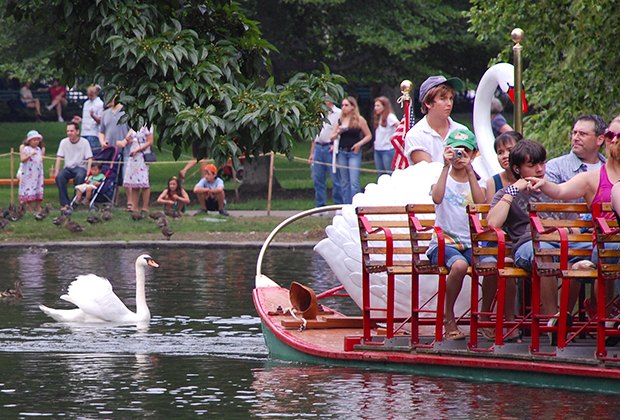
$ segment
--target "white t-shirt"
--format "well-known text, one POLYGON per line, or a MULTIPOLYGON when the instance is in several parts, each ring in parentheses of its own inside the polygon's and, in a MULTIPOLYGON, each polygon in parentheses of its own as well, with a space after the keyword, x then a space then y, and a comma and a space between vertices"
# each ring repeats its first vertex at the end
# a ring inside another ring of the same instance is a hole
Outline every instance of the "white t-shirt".
POLYGON ((326 144, 331 142, 330 137, 334 126, 337 125, 338 120, 341 114, 341 110, 334 105, 329 113, 327 117, 330 123, 324 122, 323 126, 319 134, 314 141, 317 143, 326 144))
POLYGON ((379 124, 375 130, 375 134, 374 149, 382 151, 387 150, 391 150, 394 148, 390 141, 390 140, 394 134, 396 127, 399 122, 398 118, 392 113, 389 113, 387 119, 387 123, 385 127, 379 124))
POLYGON ((405 154, 410 164, 414 164, 411 160, 411 152, 419 150, 424 151, 430 155, 433 162, 438 162, 443 163, 443 153, 446 145, 446 141, 449 134, 458 129, 467 129, 467 127, 461 124, 456 122, 449 117, 448 119, 450 124, 448 133, 444 139, 434 130, 430 126, 427 121, 427 116, 424 116, 421 120, 412 127, 407 133, 405 139, 405 154))
POLYGON ((98 136, 99 132, 99 124, 91 117, 90 111, 92 110, 95 115, 99 118, 102 116, 104 107, 103 101, 98 97, 93 100, 88 99, 84 103, 83 108, 81 128, 81 134, 84 136, 98 136))
POLYGON ((86 169, 87 167, 87 160, 92 158, 92 151, 89 143, 85 138, 81 137, 77 143, 73 144, 68 137, 61 140, 57 153, 57 156, 64 159, 64 167, 69 168, 82 167, 86 169))
MULTIPOLYGON (((444 197, 441 203, 435 206, 436 221, 435 224, 443 229, 446 244, 454 247, 460 250, 471 248, 471 241, 466 206, 474 202, 469 182, 457 182, 449 174, 446 181, 444 197)), ((437 241, 434 234, 429 246, 429 250, 433 248, 437 247, 437 241)), ((485 182, 479 179, 478 184, 481 188, 485 188, 485 182)))

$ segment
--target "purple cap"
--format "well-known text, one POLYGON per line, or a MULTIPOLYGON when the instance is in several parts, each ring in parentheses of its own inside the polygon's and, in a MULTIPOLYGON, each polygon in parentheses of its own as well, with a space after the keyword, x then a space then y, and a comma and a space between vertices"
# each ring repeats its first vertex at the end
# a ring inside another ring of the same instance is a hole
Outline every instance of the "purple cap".
POLYGON ((421 84, 419 92, 419 99, 420 103, 423 103, 426 96, 431 89, 442 84, 446 84, 450 86, 455 89, 456 92, 464 90, 464 83, 458 78, 450 78, 448 79, 443 76, 439 75, 437 76, 432 76, 428 78, 421 84))

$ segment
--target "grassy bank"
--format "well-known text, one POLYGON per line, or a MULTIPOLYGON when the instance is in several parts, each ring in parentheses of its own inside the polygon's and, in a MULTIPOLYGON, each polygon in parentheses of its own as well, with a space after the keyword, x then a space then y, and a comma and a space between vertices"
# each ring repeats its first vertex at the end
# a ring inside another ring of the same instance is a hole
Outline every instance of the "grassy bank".
MULTIPOLYGON (((303 191, 303 194, 278 194, 277 199, 272 201, 272 209, 293 210, 301 210, 314 207, 311 173, 307 160, 309 154, 311 142, 295 143, 293 150, 294 159, 290 160, 283 156, 277 156, 275 162, 275 176, 282 188, 286 191, 303 191)), ((44 137, 46 148, 45 173, 48 174, 55 161, 55 156, 60 140, 65 137, 66 124, 54 122, 33 122, 31 123, 0 123, 0 178, 8 179, 17 169, 19 158, 15 156, 11 170, 11 159, 7 155, 12 147, 17 151, 22 140, 28 130, 37 129, 44 137)), ((154 200, 165 187, 169 178, 177 173, 192 156, 188 153, 183 153, 177 162, 173 159, 171 149, 164 144, 161 150, 156 150, 159 161, 151 165, 150 172, 151 189, 154 200)), ((229 209, 250 210, 265 210, 267 206, 267 197, 246 197, 236 194, 235 190, 238 185, 235 181, 227 181, 226 186, 229 209)), ((377 180, 371 154, 365 154, 366 160, 362 165, 361 182, 362 187, 377 180)), ((45 200, 57 206, 58 194, 55 185, 45 187, 45 200)), ((11 191, 9 186, 0 186, 0 208, 10 203, 11 191)), ((188 175, 185 188, 190 191, 199 179, 198 170, 196 166, 188 175)), ((471 127, 471 114, 454 115, 456 120, 471 127)), ((193 199, 189 209, 198 209, 197 202, 193 199)), ((17 201, 17 188, 14 188, 14 197, 17 201)), ((120 192, 122 202, 124 193, 120 192)))
MULTIPOLYGON (((84 211, 75 211, 71 218, 83 227, 84 231, 75 233, 62 226, 53 225, 52 220, 59 212, 55 212, 43 221, 38 221, 30 214, 15 222, 11 222, 4 230, 0 230, 0 243, 27 242, 34 243, 54 241, 127 241, 136 240, 157 241, 165 239, 156 223, 148 217, 137 221, 133 220, 130 214, 121 210, 113 210, 112 220, 92 225, 85 220, 91 213, 84 211)), ((169 225, 174 233, 170 240, 221 241, 263 241, 275 226, 282 221, 282 217, 223 217, 211 213, 207 215, 184 216, 177 219, 169 219, 169 225)), ((297 241, 306 240, 318 240, 324 236, 324 227, 331 222, 331 218, 308 217, 298 221, 283 230, 279 238, 297 241)))

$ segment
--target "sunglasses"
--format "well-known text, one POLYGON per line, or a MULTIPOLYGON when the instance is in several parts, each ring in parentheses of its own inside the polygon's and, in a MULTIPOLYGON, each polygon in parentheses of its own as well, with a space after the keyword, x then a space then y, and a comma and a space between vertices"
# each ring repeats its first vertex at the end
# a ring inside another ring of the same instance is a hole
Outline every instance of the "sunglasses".
POLYGON ((620 132, 617 132, 619 133, 610 130, 606 130, 604 134, 604 137, 608 140, 613 140, 617 138, 620 138, 620 132))

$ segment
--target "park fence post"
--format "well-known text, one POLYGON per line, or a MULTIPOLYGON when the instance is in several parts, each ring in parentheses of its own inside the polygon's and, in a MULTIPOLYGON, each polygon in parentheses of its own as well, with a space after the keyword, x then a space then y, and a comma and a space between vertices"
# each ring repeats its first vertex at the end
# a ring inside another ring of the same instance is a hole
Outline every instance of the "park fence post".
POLYGON ((10 151, 10 203, 12 207, 14 204, 14 176, 15 172, 14 167, 14 148, 11 148, 10 151))
POLYGON ((267 208, 267 216, 270 216, 272 195, 273 183, 274 163, 275 153, 271 151, 270 156, 270 163, 269 174, 268 187, 267 208))

